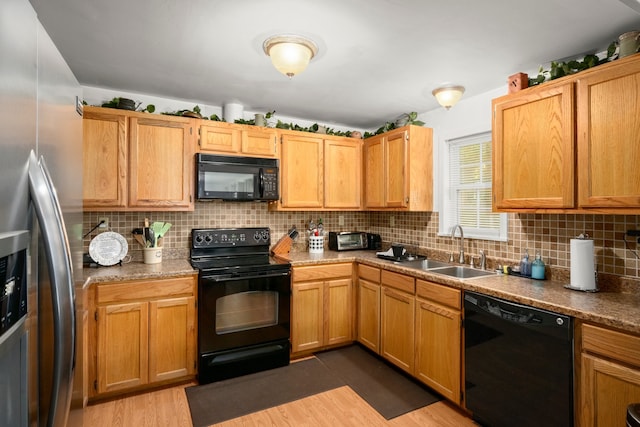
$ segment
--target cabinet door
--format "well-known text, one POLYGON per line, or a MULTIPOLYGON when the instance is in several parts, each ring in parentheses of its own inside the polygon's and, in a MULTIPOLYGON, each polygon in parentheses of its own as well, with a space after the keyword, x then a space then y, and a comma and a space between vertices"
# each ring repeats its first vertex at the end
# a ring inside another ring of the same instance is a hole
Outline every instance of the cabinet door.
POLYGON ((352 341, 353 325, 352 321, 353 315, 352 292, 353 294, 352 278, 346 279, 338 279, 325 282, 325 289, 324 302, 326 306, 324 345, 331 345, 348 342, 352 341))
POLYGON ((149 341, 149 382, 156 382, 176 378, 184 377, 195 373, 196 354, 195 317, 195 297, 190 297, 167 299, 150 302, 149 341))
POLYGON ((127 138, 126 115, 119 113, 95 112, 88 109, 84 112, 83 125, 83 201, 84 209, 95 208, 122 207, 126 206, 127 198, 127 138))
POLYGON ((414 311, 415 299, 412 295, 390 289, 383 286, 381 297, 381 355, 391 362, 407 372, 413 375, 414 365, 414 311))
POLYGON ((292 311, 291 338, 292 352, 306 351, 321 347, 323 345, 324 325, 324 305, 323 301, 324 293, 324 284, 321 280, 316 282, 296 283, 292 286, 292 311))
POLYGON ((584 77, 578 77, 577 84, 578 171, 579 207, 592 208, 640 208, 640 122, 638 109, 640 105, 640 58, 631 57, 608 67, 601 72, 594 72, 584 77))
POLYGON ((277 139, 277 134, 274 129, 256 128, 254 129, 246 129, 242 131, 242 153, 245 154, 254 155, 264 157, 276 157, 277 139))
POLYGON ((341 140, 325 140, 324 145, 324 180, 325 184, 324 193, 324 208, 347 209, 360 209, 362 204, 361 200, 362 176, 362 141, 346 138, 341 140))
POLYGON ((495 209, 526 208, 574 208, 574 164, 575 160, 574 113, 574 89, 573 82, 560 85, 533 88, 516 95, 510 95, 493 100, 493 188, 495 209))
POLYGON ((407 151, 408 135, 406 131, 390 132, 386 137, 385 153, 386 163, 385 169, 386 173, 385 207, 406 207, 409 201, 408 198, 409 190, 408 186, 409 182, 407 174, 408 170, 408 162, 407 151))
POLYGON ((364 189, 364 208, 378 208, 385 207, 385 189, 386 175, 384 155, 384 140, 382 136, 368 139, 364 142, 364 189))
POLYGON ((117 304, 100 307, 98 309, 97 338, 97 392, 100 393, 130 388, 148 383, 148 303, 135 303, 117 304))
POLYGON ((588 355, 583 354, 581 368, 581 400, 580 407, 576 412, 582 426, 605 427, 626 425, 626 412, 628 404, 640 402, 640 370, 630 368, 626 366, 588 355))
POLYGON ((358 291, 358 341, 376 353, 380 354, 380 285, 363 279, 359 279, 358 291))
POLYGON ((283 207, 312 208, 323 208, 323 140, 319 138, 282 134, 281 169, 281 203, 283 207))
POLYGON ((199 143, 200 151, 209 151, 221 153, 236 154, 240 152, 241 146, 241 130, 227 123, 216 123, 209 125, 201 125, 199 131, 200 135, 199 143))
POLYGON ((461 371, 461 312, 426 300, 416 299, 416 376, 423 382, 450 400, 458 404, 460 403, 461 371))
POLYGON ((162 208, 166 210, 193 210, 192 183, 194 179, 193 138, 191 121, 187 119, 173 121, 132 117, 130 121, 130 159, 129 206, 134 207, 151 207, 162 208))

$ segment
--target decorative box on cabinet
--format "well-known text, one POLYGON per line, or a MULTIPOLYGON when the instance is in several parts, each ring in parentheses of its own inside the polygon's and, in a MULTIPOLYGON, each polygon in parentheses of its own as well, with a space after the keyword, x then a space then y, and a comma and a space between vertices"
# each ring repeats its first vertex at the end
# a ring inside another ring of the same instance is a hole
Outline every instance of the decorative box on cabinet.
POLYGON ((292 353, 303 353, 322 348, 353 342, 353 320, 354 316, 353 303, 353 265, 349 263, 337 264, 293 267, 292 276, 292 296, 291 337, 292 353))
POLYGON ((89 341, 92 354, 89 361, 89 373, 93 386, 89 396, 109 395, 195 377, 196 357, 196 307, 197 275, 165 279, 143 280, 96 284, 91 296, 92 318, 89 341))
POLYGON ((433 210, 433 162, 432 129, 418 126, 409 125, 364 140, 364 208, 368 210, 384 210, 429 211, 433 210))

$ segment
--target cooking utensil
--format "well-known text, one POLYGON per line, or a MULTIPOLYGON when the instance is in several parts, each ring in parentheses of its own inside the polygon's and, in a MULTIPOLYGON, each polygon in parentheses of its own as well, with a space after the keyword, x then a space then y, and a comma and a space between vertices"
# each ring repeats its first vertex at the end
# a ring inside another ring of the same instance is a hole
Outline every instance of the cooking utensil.
POLYGON ((143 233, 143 229, 141 228, 136 228, 132 230, 132 233, 136 241, 144 248, 146 247, 146 242, 143 233))

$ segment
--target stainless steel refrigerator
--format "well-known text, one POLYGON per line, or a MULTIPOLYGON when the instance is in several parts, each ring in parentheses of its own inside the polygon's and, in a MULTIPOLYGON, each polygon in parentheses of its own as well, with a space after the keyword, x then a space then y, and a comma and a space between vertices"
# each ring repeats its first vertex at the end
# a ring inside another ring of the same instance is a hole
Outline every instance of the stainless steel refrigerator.
POLYGON ((70 406, 83 407, 82 391, 74 394, 74 371, 77 361, 76 307, 77 279, 82 278, 82 122, 78 104, 82 97, 78 82, 42 26, 28 0, 1 0, 0 5, 0 273, 1 321, 0 350, 0 426, 53 426, 58 427, 82 425, 82 412, 70 414, 70 406), (25 308, 21 303, 11 304, 18 291, 25 293, 25 308), (70 404, 74 397, 81 401, 75 405, 70 404), (24 264, 20 254, 26 254, 24 264))

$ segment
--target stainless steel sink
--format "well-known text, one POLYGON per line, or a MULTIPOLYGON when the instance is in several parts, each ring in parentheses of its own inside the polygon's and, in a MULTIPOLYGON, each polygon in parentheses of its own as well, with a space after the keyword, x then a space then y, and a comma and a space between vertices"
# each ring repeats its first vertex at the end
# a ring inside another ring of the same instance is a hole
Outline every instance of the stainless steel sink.
POLYGON ((417 259, 417 260, 401 262, 401 265, 406 267, 418 269, 423 270, 446 267, 451 266, 448 263, 429 259, 417 259))
POLYGON ((480 277, 494 275, 495 273, 487 271, 461 266, 447 266, 449 267, 438 268, 428 271, 431 273, 444 275, 461 279, 480 277))

